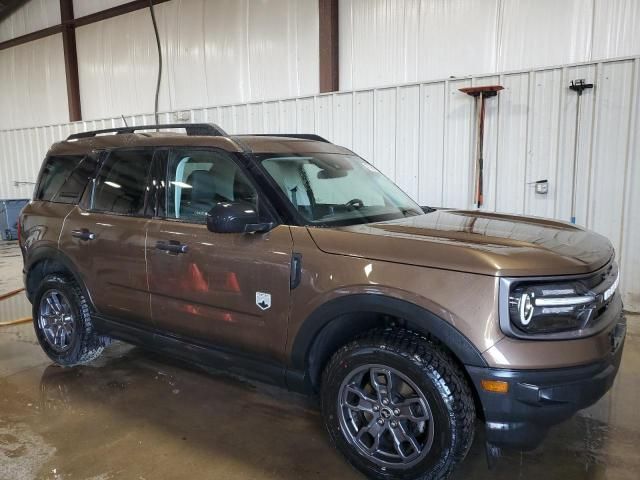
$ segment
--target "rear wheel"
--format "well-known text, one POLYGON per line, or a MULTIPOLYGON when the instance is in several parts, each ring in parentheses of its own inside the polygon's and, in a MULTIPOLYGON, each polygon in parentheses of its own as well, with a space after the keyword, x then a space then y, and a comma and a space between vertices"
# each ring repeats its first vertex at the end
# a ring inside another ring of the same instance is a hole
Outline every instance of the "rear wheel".
POLYGON ((92 361, 101 354, 108 339, 102 337, 95 332, 88 303, 79 286, 73 280, 61 275, 53 274, 44 278, 34 296, 33 301, 33 319, 36 335, 42 348, 49 357, 56 363, 63 366, 71 366, 92 361))
POLYGON ((443 479, 449 476, 456 464, 464 458, 473 440, 475 416, 474 404, 470 389, 460 369, 444 349, 435 342, 410 331, 394 329, 374 331, 340 349, 333 357, 324 372, 321 395, 324 421, 332 441, 352 465, 371 478, 386 479, 443 479))

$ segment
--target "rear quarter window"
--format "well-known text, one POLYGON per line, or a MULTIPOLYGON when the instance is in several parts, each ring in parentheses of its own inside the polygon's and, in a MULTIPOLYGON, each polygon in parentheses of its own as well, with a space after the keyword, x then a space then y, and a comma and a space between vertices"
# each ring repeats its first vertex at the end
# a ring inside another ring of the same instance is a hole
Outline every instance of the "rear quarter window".
POLYGON ((35 200, 47 201, 57 203, 73 204, 78 202, 95 168, 95 160, 90 156, 52 156, 46 159, 35 196, 35 200))

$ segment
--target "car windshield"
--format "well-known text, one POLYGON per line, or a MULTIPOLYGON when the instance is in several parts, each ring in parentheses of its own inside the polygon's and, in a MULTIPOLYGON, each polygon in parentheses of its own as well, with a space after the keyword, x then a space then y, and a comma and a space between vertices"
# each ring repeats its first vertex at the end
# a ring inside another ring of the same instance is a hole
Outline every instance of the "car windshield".
POLYGON ((275 181, 296 210, 311 224, 326 225, 345 225, 390 220, 424 214, 422 209, 397 186, 370 164, 355 155, 315 153, 302 155, 286 154, 274 154, 262 155, 258 158, 268 173, 275 181))

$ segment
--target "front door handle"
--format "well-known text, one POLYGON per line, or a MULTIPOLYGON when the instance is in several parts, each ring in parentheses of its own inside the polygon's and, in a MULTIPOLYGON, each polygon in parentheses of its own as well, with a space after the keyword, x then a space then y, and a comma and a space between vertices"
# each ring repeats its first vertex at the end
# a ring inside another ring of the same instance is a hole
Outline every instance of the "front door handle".
POLYGON ((84 228, 83 229, 73 230, 71 233, 72 236, 81 240, 85 241, 94 240, 96 237, 95 233, 91 232, 88 229, 84 228))
POLYGON ((179 242, 173 240, 169 241, 156 241, 156 249, 168 252, 169 253, 179 254, 183 254, 188 252, 188 245, 182 244, 179 242))

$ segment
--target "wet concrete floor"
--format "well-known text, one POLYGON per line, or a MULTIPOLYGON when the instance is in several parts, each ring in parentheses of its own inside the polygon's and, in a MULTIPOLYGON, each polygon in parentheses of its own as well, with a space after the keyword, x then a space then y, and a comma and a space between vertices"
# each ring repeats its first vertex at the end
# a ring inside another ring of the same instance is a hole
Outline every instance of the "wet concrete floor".
MULTIPOLYGON (((329 445, 314 401, 270 386, 249 382, 214 371, 206 371, 121 343, 114 343, 98 360, 87 366, 65 369, 53 366, 37 344, 31 323, 0 328, 0 480, 45 479, 107 480, 112 479, 160 480, 165 479, 361 479, 329 445)), ((493 471, 487 471, 480 425, 470 454, 453 478, 458 479, 640 479, 640 324, 640 316, 629 316, 628 336, 620 373, 611 392, 595 405, 552 431, 543 445, 531 453, 508 452, 493 471)))

